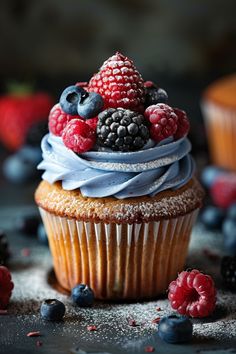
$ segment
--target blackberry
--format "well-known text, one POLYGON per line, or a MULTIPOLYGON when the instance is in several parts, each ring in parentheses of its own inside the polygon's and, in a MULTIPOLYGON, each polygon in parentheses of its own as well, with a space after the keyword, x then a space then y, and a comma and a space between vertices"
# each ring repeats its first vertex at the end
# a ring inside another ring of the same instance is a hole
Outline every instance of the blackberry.
POLYGON ((144 117, 144 116, 136 112, 127 109, 119 108, 110 108, 105 110, 98 115, 98 122, 97 129, 98 143, 103 146, 111 148, 112 150, 125 152, 130 151, 134 151, 140 149, 145 145, 149 138, 149 134, 148 121, 144 117))
POLYGON ((165 103, 165 105, 168 101, 168 96, 165 90, 161 88, 158 88, 155 84, 151 82, 147 82, 147 83, 145 86, 145 105, 146 107, 160 103, 165 103))
POLYGON ((224 256, 221 262, 221 273, 224 280, 226 286, 230 289, 235 291, 236 289, 236 256, 232 257, 228 256, 224 256))
POLYGON ((10 255, 9 253, 8 244, 6 236, 4 232, 0 230, 0 265, 5 265, 10 255))

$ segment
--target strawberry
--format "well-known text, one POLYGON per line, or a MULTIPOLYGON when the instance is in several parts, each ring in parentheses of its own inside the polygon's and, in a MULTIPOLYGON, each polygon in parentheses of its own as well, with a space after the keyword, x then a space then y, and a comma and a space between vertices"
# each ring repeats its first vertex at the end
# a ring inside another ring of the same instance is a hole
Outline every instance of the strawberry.
POLYGON ((4 146, 10 150, 14 151, 20 148, 25 142, 28 131, 31 126, 35 123, 45 119, 48 115, 53 103, 52 98, 46 93, 28 93, 24 95, 5 95, 0 98, 0 139, 4 146))

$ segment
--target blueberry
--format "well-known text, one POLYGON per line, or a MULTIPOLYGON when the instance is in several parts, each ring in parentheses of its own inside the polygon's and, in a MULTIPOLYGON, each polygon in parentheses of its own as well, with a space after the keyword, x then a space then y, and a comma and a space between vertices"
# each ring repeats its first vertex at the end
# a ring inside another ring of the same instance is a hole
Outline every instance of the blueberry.
POLYGON ((40 313, 43 319, 45 319, 49 321, 61 321, 65 313, 65 305, 60 301, 56 299, 47 299, 42 302, 40 310, 40 313))
POLYGON ((224 220, 222 227, 222 229, 224 237, 224 246, 227 252, 228 253, 232 255, 236 255, 236 220, 230 219, 228 219, 228 218, 224 220))
POLYGON ((21 159, 31 162, 34 167, 36 168, 37 164, 42 160, 42 152, 40 147, 28 145, 25 145, 19 150, 17 154, 21 159))
POLYGON ((40 223, 37 229, 37 237, 40 243, 45 244, 43 245, 48 245, 48 239, 47 234, 45 230, 44 225, 41 223, 40 223))
POLYGON ((37 149, 25 147, 20 150, 17 153, 10 156, 3 162, 3 173, 6 179, 13 183, 18 184, 22 184, 27 182, 31 180, 32 178, 37 176, 38 172, 36 168, 37 165, 41 159, 41 151, 39 155, 39 149, 37 149))
POLYGON ((81 97, 81 101, 80 99, 77 106, 77 109, 78 115, 85 119, 90 119, 88 118, 96 117, 101 111, 104 105, 103 98, 99 94, 92 92, 90 92, 87 97, 81 97))
POLYGON ((88 96, 88 93, 82 88, 78 86, 68 86, 62 93, 60 99, 60 105, 63 111, 68 114, 73 115, 77 115, 77 108, 78 102, 88 96))
POLYGON ((227 213, 227 218, 231 219, 236 220, 236 203, 234 203, 228 208, 227 213))
POLYGON ((161 339, 167 342, 168 343, 180 343, 190 341, 192 338, 193 325, 192 324, 188 317, 184 316, 170 315, 172 316, 163 317, 159 323, 158 329, 158 333, 161 339))
POLYGON ((88 286, 84 284, 79 284, 73 288, 71 294, 73 302, 77 305, 81 307, 88 307, 92 305, 94 301, 94 293, 92 289, 88 286))
POLYGON ((37 215, 25 215, 23 216, 17 217, 15 221, 15 226, 16 230, 27 235, 35 235, 37 234, 37 230, 40 222, 39 216, 37 215))
POLYGON ((212 185, 216 179, 219 175, 224 173, 224 170, 221 169, 217 167, 213 166, 207 166, 203 171, 201 176, 201 180, 203 184, 206 188, 211 188, 212 185))
POLYGON ((217 207, 213 206, 209 206, 205 207, 200 216, 202 223, 209 229, 217 229, 221 227, 223 220, 225 215, 223 210, 217 207))

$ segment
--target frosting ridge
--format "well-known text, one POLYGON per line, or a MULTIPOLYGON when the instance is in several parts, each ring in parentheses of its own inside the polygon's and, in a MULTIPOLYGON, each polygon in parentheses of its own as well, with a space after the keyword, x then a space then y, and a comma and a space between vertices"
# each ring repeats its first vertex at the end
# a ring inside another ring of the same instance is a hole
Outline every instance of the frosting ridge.
POLYGON ((113 196, 119 199, 148 195, 153 196, 162 191, 168 189, 174 189, 179 188, 190 180, 194 171, 194 163, 192 158, 189 154, 191 147, 189 140, 185 137, 175 141, 171 138, 166 139, 152 147, 146 147, 146 149, 132 152, 116 152, 109 150, 95 151, 91 151, 78 155, 64 145, 61 138, 49 133, 43 138, 42 143, 43 160, 37 168, 45 170, 42 177, 50 183, 61 181, 63 189, 70 190, 80 188, 82 195, 88 197, 102 197, 113 196))

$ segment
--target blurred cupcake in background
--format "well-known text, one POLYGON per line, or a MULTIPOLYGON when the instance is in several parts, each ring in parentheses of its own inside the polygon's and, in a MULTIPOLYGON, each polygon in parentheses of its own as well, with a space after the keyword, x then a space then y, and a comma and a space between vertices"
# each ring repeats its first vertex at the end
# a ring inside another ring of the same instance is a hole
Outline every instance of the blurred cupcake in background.
POLYGON ((203 95, 202 106, 202 110, 206 127, 211 158, 212 162, 217 165, 232 170, 236 170, 236 93, 236 73, 218 80, 207 87, 203 95))

